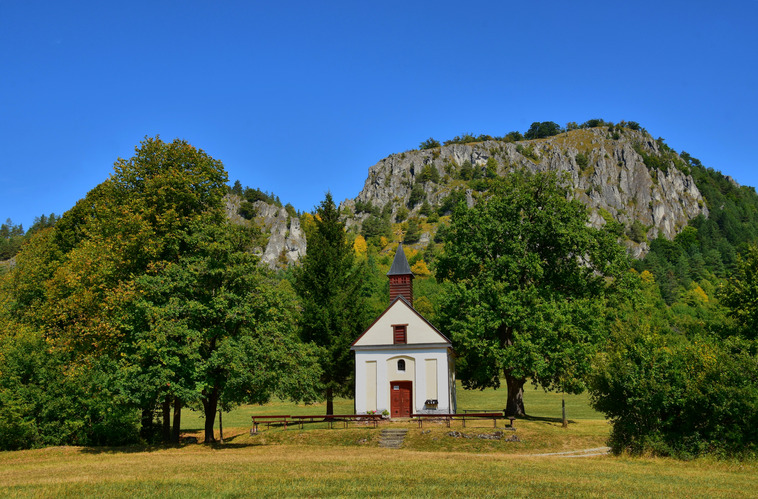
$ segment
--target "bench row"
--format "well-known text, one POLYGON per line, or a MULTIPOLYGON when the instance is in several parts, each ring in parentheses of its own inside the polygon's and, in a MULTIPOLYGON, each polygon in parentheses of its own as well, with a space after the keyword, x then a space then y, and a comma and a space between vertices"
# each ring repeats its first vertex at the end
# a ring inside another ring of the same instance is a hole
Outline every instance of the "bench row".
MULTIPOLYGON (((419 429, 422 427, 424 419, 444 420, 449 428, 451 420, 461 420, 464 428, 466 427, 466 420, 479 419, 493 419, 493 427, 497 427, 497 419, 504 419, 504 416, 502 412, 481 412, 479 413, 447 414, 413 414, 410 416, 418 420, 419 429)), ((514 426, 515 417, 507 417, 509 420, 510 428, 514 426)))
MULTIPOLYGON (((305 423, 328 422, 331 430, 335 421, 343 422, 346 428, 350 421, 367 421, 372 422, 375 428, 382 418, 382 414, 322 415, 271 415, 251 416, 253 426, 252 433, 258 433, 258 424, 266 424, 268 428, 272 424, 283 424, 286 430, 288 424, 298 424, 301 430, 305 423)), ((449 428, 451 420, 461 420, 465 429, 466 420, 481 419, 493 419, 493 425, 497 427, 497 420, 505 418, 502 412, 483 412, 479 413, 447 414, 412 414, 411 417, 417 419, 420 429, 425 419, 445 420, 449 428)), ((513 427, 515 418, 509 416, 510 427, 513 427)))
POLYGON ((360 414, 338 415, 322 415, 272 415, 252 416, 253 429, 251 433, 257 433, 259 424, 266 424, 268 428, 272 424, 283 424, 286 430, 287 424, 297 423, 302 430, 304 423, 324 422, 328 422, 331 429, 335 421, 343 422, 346 428, 350 421, 368 421, 373 423, 374 427, 377 427, 378 421, 382 419, 382 414, 360 414))

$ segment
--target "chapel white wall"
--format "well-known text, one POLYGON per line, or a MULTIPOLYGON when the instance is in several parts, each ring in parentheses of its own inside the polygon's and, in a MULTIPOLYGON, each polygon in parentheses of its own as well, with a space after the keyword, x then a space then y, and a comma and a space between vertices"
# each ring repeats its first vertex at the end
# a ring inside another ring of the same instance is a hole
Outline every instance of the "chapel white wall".
POLYGON ((451 404, 452 388, 450 384, 451 376, 448 370, 448 349, 444 347, 435 349, 405 349, 401 351, 393 350, 355 350, 356 372, 356 386, 355 407, 358 414, 373 410, 380 412, 390 409, 390 382, 405 380, 413 382, 413 412, 430 412, 424 404, 427 399, 427 360, 434 360, 435 366, 438 406, 434 412, 445 413, 453 412, 455 404, 451 404), (367 385, 374 364, 376 369, 376 381, 374 394, 367 385), (406 373, 398 373, 396 368, 397 362, 401 358, 406 360, 406 373))

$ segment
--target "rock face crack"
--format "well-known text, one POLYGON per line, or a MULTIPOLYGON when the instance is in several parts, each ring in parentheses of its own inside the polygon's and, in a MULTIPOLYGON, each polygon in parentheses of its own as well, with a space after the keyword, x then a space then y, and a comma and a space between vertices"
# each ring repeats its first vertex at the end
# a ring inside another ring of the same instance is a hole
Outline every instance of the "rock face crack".
POLYGON ((400 448, 408 431, 407 429, 383 429, 380 434, 379 443, 379 447, 392 448, 400 448))

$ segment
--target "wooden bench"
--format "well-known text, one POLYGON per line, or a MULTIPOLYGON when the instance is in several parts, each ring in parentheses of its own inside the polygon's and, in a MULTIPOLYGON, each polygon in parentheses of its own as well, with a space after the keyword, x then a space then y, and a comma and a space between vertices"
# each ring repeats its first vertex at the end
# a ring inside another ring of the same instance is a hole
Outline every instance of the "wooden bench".
MULTIPOLYGON (((464 415, 476 413, 492 413, 501 412, 505 415, 505 410, 500 411, 498 410, 491 410, 469 409, 464 409, 463 411, 464 415)), ((510 424, 510 428, 514 426, 514 422, 516 418, 512 416, 508 416, 507 419, 509 419, 510 424)))
POLYGON ((419 428, 422 428, 424 419, 441 419, 445 421, 448 427, 450 427, 450 422, 457 414, 424 413, 422 414, 411 414, 411 418, 417 418, 418 422, 419 428))
MULTIPOLYGON (((457 419, 461 420, 465 429, 466 425, 466 420, 481 419, 493 419, 493 426, 497 427, 497 420, 504 417, 502 412, 465 412, 462 414, 436 414, 432 413, 416 414, 412 414, 411 417, 418 419, 419 428, 422 427, 424 419, 444 419, 448 427, 450 427, 450 421, 457 419)), ((511 427, 512 427, 515 419, 514 417, 509 417, 511 427)))
POLYGON ((291 416, 289 415, 262 415, 260 416, 251 416, 252 421, 253 425, 253 429, 252 433, 258 433, 258 425, 262 423, 266 424, 269 429, 270 425, 275 423, 284 424, 285 430, 287 427, 287 423, 291 416))
POLYGON ((326 422, 329 424, 329 428, 332 429, 334 421, 341 421, 344 423, 344 427, 347 428, 349 421, 369 421, 373 422, 373 426, 377 428, 378 421, 382 419, 381 414, 360 414, 338 415, 327 415, 321 414, 319 415, 304 415, 292 416, 291 419, 299 424, 300 428, 303 428, 304 423, 322 422, 326 422))
MULTIPOLYGON (((466 420, 479 419, 493 419, 493 427, 497 427, 497 420, 504 417, 502 412, 477 412, 475 413, 467 413, 456 415, 461 419, 463 423, 463 427, 466 428, 466 420)), ((512 419, 511 424, 512 426, 512 419)))

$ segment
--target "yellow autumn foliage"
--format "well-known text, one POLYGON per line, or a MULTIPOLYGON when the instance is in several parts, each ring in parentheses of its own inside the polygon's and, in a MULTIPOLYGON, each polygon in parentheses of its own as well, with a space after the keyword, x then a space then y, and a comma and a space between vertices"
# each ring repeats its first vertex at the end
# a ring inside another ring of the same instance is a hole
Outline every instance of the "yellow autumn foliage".
POLYGON ((422 260, 418 260, 411 268, 411 270, 415 275, 420 276, 430 276, 430 271, 426 263, 422 260))
POLYGON ((640 277, 644 283, 648 284, 655 283, 655 278, 652 273, 647 270, 644 270, 640 275, 640 277))
POLYGON ((365 239, 362 235, 358 235, 355 239, 353 246, 353 248, 357 256, 361 257, 366 256, 368 247, 367 248, 367 243, 365 239))

